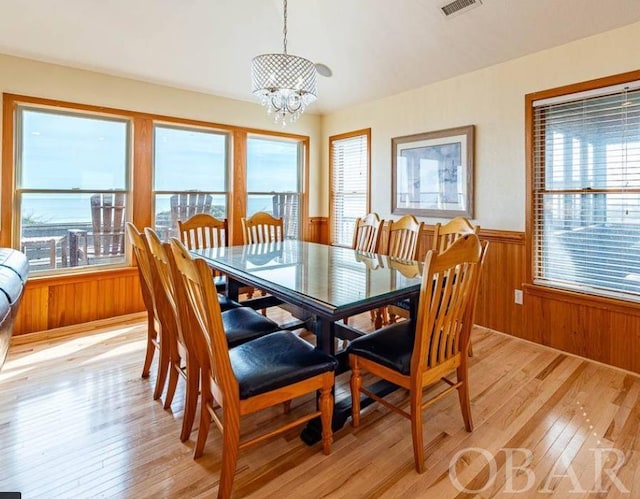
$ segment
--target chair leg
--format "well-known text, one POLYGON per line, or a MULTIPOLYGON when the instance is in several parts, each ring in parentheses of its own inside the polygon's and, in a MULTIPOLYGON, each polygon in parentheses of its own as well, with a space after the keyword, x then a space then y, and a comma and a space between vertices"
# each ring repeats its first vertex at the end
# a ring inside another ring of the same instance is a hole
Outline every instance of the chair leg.
POLYGON ((355 428, 359 427, 360 421, 360 389, 362 384, 362 380, 360 370, 356 356, 351 356, 349 360, 354 359, 351 363, 352 374, 350 379, 350 383, 352 404, 352 426, 355 428))
POLYGON ((397 320, 397 316, 393 313, 389 313, 389 324, 395 324, 397 320))
POLYGON ((211 422, 211 417, 208 411, 208 405, 212 404, 213 401, 211 395, 208 396, 202 393, 205 387, 201 387, 201 408, 201 412, 196 444, 194 450, 194 460, 202 456, 204 448, 210 428, 211 422))
POLYGON ((166 346, 168 343, 161 341, 161 345, 159 350, 158 373, 154 392, 153 397, 154 400, 158 400, 160 397, 164 388, 168 370, 170 362, 168 350, 166 346))
POLYGON ((462 415, 465 425, 465 429, 469 432, 473 431, 473 426, 470 403, 467 370, 466 362, 464 363, 457 368, 457 375, 458 381, 462 381, 461 387, 458 387, 458 392, 462 415))
POLYGON ((333 439, 332 430, 332 421, 334 402, 332 392, 331 394, 334 383, 334 377, 332 373, 325 373, 323 386, 321 390, 320 397, 321 422, 322 426, 323 451, 325 455, 329 455, 331 451, 331 447, 333 439))
POLYGON ((471 341, 469 341, 468 351, 468 355, 469 357, 473 357, 473 350, 471 341))
POLYGON ((148 322, 147 343, 146 348, 145 359, 142 372, 142 378, 148 378, 150 374, 150 369, 155 351, 156 348, 154 342, 155 334, 155 327, 153 314, 148 313, 148 322))
POLYGON ((422 429, 422 410, 421 406, 422 390, 413 388, 411 391, 410 395, 412 438, 413 445, 415 466, 418 473, 422 473, 425 471, 424 462, 423 432, 422 429))
POLYGON ((192 430, 197 408, 197 402, 199 390, 199 370, 194 361, 190 361, 187 358, 187 376, 186 385, 185 404, 180 438, 183 443, 188 440, 192 430))
POLYGON ((225 411, 223 416, 224 420, 223 442, 222 453, 222 463, 219 483, 218 498, 230 498, 231 494, 236 467, 239 447, 239 415, 236 413, 231 413, 223 409, 225 411))
POLYGON ((174 397, 177 385, 178 379, 179 374, 178 374, 180 358, 175 361, 170 363, 169 378, 168 385, 166 393, 164 405, 163 404, 164 409, 168 409, 171 405, 174 397), (177 361, 178 365, 175 364, 177 361))

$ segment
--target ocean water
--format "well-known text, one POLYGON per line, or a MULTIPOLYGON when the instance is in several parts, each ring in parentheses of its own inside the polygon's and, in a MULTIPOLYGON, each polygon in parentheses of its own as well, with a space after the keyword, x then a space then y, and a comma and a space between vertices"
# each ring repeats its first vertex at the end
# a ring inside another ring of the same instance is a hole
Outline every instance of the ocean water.
MULTIPOLYGON (((90 194, 24 194, 22 198, 21 209, 23 216, 23 225, 40 225, 70 223, 91 223, 91 211, 90 194)), ((273 212, 272 195, 250 195, 247 202, 247 211, 248 215, 261 211, 273 212)), ((168 220, 170 212, 170 194, 156 196, 156 220, 168 220)), ((225 196, 214 196, 212 207, 212 215, 222 218, 226 217, 225 196)))

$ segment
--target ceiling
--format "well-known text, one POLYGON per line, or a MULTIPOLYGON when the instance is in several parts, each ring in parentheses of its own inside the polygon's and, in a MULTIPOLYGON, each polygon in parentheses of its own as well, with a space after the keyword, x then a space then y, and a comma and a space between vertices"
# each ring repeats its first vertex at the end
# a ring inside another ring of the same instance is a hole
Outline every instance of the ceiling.
MULTIPOLYGON (((353 104, 394 94, 618 27, 640 21, 640 0, 483 0, 482 5, 447 19, 438 8, 448 0, 288 0, 288 52, 330 66, 334 75, 330 78, 319 77, 319 98, 307 112, 326 113, 353 104)), ((0 0, 0 53, 19 56, 233 98, 250 100, 250 60, 260 53, 282 51, 282 0, 0 0)))

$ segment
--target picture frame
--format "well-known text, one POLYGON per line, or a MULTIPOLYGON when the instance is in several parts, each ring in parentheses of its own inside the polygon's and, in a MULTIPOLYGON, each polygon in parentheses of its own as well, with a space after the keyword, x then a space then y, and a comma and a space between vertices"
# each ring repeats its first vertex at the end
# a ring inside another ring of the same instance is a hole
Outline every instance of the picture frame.
POLYGON ((392 214, 411 214, 424 217, 452 218, 458 216, 473 218, 474 184, 474 157, 475 125, 469 125, 448 129, 392 138, 392 214))

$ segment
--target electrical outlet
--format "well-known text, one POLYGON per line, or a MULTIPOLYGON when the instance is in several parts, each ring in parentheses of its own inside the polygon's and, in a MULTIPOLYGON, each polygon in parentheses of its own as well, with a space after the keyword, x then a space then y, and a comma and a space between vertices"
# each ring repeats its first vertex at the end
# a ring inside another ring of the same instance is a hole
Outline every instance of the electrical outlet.
POLYGON ((523 303, 523 291, 519 289, 515 289, 514 292, 514 302, 517 304, 522 305, 523 303))

